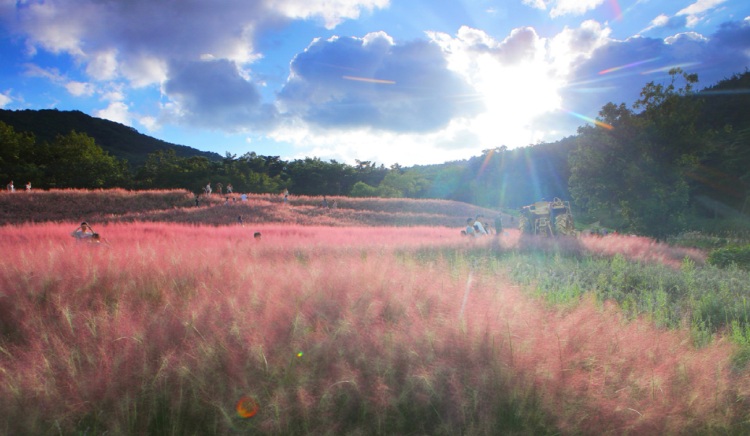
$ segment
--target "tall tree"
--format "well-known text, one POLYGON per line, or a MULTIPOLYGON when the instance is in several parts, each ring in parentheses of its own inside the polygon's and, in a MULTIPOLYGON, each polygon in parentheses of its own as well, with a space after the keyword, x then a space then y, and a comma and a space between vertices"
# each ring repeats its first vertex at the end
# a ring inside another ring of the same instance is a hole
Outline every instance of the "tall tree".
POLYGON ((594 208, 609 208, 618 206, 633 230, 661 239, 680 230, 688 204, 689 192, 685 174, 694 167, 697 161, 696 155, 702 140, 695 127, 700 111, 700 100, 686 97, 691 94, 692 85, 697 81, 697 75, 689 75, 676 68, 670 71, 672 83, 666 87, 651 82, 644 87, 634 107, 645 109, 637 116, 623 104, 619 106, 609 103, 602 108, 597 126, 586 126, 579 129, 579 146, 570 156, 571 173, 570 182, 572 195, 578 204, 588 203, 594 208), (675 85, 681 78, 686 85, 678 90, 675 85))

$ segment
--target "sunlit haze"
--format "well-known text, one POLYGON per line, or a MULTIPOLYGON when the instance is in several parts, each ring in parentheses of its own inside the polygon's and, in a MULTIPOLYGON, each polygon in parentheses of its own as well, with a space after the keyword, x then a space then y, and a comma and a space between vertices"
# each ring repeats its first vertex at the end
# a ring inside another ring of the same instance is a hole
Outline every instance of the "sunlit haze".
POLYGON ((512 148, 553 141, 574 134, 578 126, 595 123, 600 108, 608 102, 633 104, 646 82, 666 83, 669 68, 680 67, 699 76, 698 90, 750 67, 750 3, 744 0, 685 0, 665 2, 636 0, 486 0, 470 1, 340 0, 330 1, 288 0, 273 2, 231 0, 184 2, 141 0, 66 0, 26 1, 0 0, 0 110, 44 109, 75 110, 128 125, 145 134, 170 142, 222 154, 255 152, 290 159, 313 156, 353 163, 355 159, 402 165, 427 164, 464 159, 501 145, 512 148))

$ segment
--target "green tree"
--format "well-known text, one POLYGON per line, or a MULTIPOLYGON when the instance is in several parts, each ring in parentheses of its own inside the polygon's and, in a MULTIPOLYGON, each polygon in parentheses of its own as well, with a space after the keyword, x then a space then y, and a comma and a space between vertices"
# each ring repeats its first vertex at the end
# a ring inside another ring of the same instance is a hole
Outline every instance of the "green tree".
POLYGON ((128 185, 131 177, 128 162, 111 156, 95 143, 94 139, 84 134, 73 131, 67 135, 58 135, 51 145, 46 143, 36 144, 33 156, 34 163, 38 165, 44 173, 43 187, 56 188, 78 188, 93 189, 118 187, 128 185))
POLYGON ((618 206, 633 230, 661 239, 681 229, 688 204, 689 191, 685 173, 694 167, 702 139, 694 127, 700 113, 700 101, 688 97, 698 76, 684 74, 680 69, 671 70, 672 84, 666 87, 651 82, 644 87, 641 96, 634 106, 645 110, 637 115, 623 104, 619 106, 609 103, 602 108, 597 126, 586 126, 579 129, 578 148, 570 154, 571 176, 569 180, 572 195, 579 206, 587 203, 593 209, 610 209, 618 206), (676 90, 675 83, 680 76, 685 82, 685 87, 676 90))

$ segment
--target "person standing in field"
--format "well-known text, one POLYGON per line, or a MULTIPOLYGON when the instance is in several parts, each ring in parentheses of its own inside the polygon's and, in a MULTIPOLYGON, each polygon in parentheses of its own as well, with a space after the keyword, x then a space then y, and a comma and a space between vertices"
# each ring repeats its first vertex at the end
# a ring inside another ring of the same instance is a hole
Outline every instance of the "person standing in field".
POLYGON ((288 199, 289 193, 287 188, 285 188, 284 191, 284 203, 287 204, 288 204, 288 199))
POLYGON ((219 182, 217 185, 218 193, 221 195, 222 194, 223 184, 219 182))
POLYGON ((209 182, 206 186, 206 195, 209 196, 211 195, 212 190, 209 182))
POLYGON ((336 210, 338 207, 337 200, 334 200, 332 205, 332 209, 336 210))
POLYGON ((502 213, 498 213, 497 217, 494 220, 494 224, 496 235, 497 236, 501 235, 503 232, 502 217, 502 213))
POLYGON ((244 222, 241 214, 238 218, 238 224, 243 227, 244 227, 244 222))
POLYGON ((227 187, 227 193, 229 194, 233 193, 233 187, 231 183, 229 183, 227 187))
POLYGON ((6 187, 8 192, 15 192, 15 191, 12 179, 9 184, 6 187))
POLYGON ((26 192, 30 192, 31 190, 31 182, 28 182, 25 187, 26 191, 26 192))
POLYGON ((76 241, 80 241, 87 240, 95 234, 93 230, 86 222, 82 222, 80 226, 75 229, 71 234, 71 236, 75 237, 76 241))

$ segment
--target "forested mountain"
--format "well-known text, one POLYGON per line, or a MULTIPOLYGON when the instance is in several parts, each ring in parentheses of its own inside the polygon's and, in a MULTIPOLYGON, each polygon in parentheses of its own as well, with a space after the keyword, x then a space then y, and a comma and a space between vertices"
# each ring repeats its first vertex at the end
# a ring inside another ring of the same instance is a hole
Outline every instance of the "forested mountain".
POLYGON ((188 146, 172 144, 140 133, 135 129, 116 122, 90 116, 78 111, 59 111, 55 109, 49 110, 0 110, 0 121, 12 127, 17 133, 33 133, 37 141, 45 141, 51 144, 58 135, 66 135, 73 131, 80 133, 84 133, 95 140, 98 145, 111 156, 121 159, 125 159, 134 167, 144 164, 148 158, 148 154, 161 150, 173 149, 177 155, 181 157, 204 156, 211 160, 220 160, 221 156, 217 153, 201 151, 188 146))

